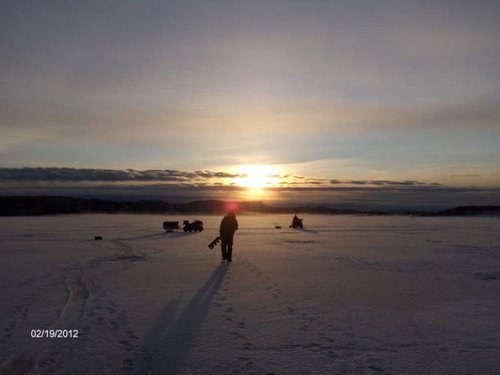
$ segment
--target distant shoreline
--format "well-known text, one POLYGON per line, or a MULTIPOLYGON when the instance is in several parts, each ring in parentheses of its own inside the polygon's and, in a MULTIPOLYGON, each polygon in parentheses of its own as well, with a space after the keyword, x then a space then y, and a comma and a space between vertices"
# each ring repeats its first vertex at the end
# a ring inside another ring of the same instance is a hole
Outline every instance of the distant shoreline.
MULTIPOLYGON (((170 203, 160 200, 147 200, 123 202, 119 201, 58 196, 0 196, 0 216, 4 217, 11 216, 40 216, 66 214, 76 214, 91 213, 114 214, 124 213, 131 214, 221 214, 227 211, 228 202, 220 200, 200 200, 187 203, 170 203)), ((240 213, 285 214, 319 214, 342 215, 367 215, 382 216, 393 215, 416 216, 479 216, 500 217, 500 206, 496 205, 480 206, 461 206, 453 208, 433 211, 413 210, 400 211, 392 210, 365 210, 341 209, 317 205, 305 205, 285 207, 270 206, 259 201, 236 202, 240 213)))

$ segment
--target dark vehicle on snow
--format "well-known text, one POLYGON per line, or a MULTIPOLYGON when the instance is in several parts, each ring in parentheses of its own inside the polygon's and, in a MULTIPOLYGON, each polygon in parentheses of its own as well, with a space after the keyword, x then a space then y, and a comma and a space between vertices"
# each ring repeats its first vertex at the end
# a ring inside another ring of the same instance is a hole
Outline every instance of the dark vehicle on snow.
POLYGON ((202 232, 203 230, 203 222, 199 220, 196 220, 191 223, 187 220, 186 219, 183 223, 183 228, 184 232, 202 232))

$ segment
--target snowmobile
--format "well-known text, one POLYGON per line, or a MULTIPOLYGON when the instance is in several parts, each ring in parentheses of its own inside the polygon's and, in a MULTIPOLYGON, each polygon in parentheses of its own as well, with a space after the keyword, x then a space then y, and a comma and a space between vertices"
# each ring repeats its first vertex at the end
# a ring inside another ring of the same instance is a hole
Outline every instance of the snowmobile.
POLYGON ((184 232, 202 232, 204 228, 203 227, 203 222, 199 220, 195 220, 195 221, 191 223, 187 220, 186 220, 184 221, 183 222, 183 228, 184 232))

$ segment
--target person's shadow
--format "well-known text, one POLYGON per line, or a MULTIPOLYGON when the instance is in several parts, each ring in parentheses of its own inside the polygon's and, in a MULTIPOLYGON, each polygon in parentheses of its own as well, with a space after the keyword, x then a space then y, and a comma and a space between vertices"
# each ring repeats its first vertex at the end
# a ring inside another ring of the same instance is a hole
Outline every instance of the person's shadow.
POLYGON ((208 313, 214 297, 222 281, 227 270, 227 265, 221 264, 214 271, 202 287, 198 290, 177 320, 172 322, 175 311, 182 298, 181 294, 169 301, 162 310, 157 320, 153 325, 149 335, 145 341, 145 346, 147 350, 152 356, 151 361, 148 367, 155 373, 162 374, 176 374, 180 372, 193 341, 196 337, 203 321, 208 313))
POLYGON ((318 231, 316 230, 314 230, 306 228, 297 228, 297 230, 303 232, 313 234, 318 234, 318 231))

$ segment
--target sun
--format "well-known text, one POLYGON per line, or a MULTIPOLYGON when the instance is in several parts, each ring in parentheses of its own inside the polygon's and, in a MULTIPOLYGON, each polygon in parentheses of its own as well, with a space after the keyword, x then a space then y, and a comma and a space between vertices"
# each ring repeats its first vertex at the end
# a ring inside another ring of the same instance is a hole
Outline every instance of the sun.
POLYGON ((275 167, 268 165, 244 165, 237 168, 237 172, 242 175, 236 179, 236 185, 242 187, 258 190, 268 187, 277 186, 279 182, 279 170, 275 167))

